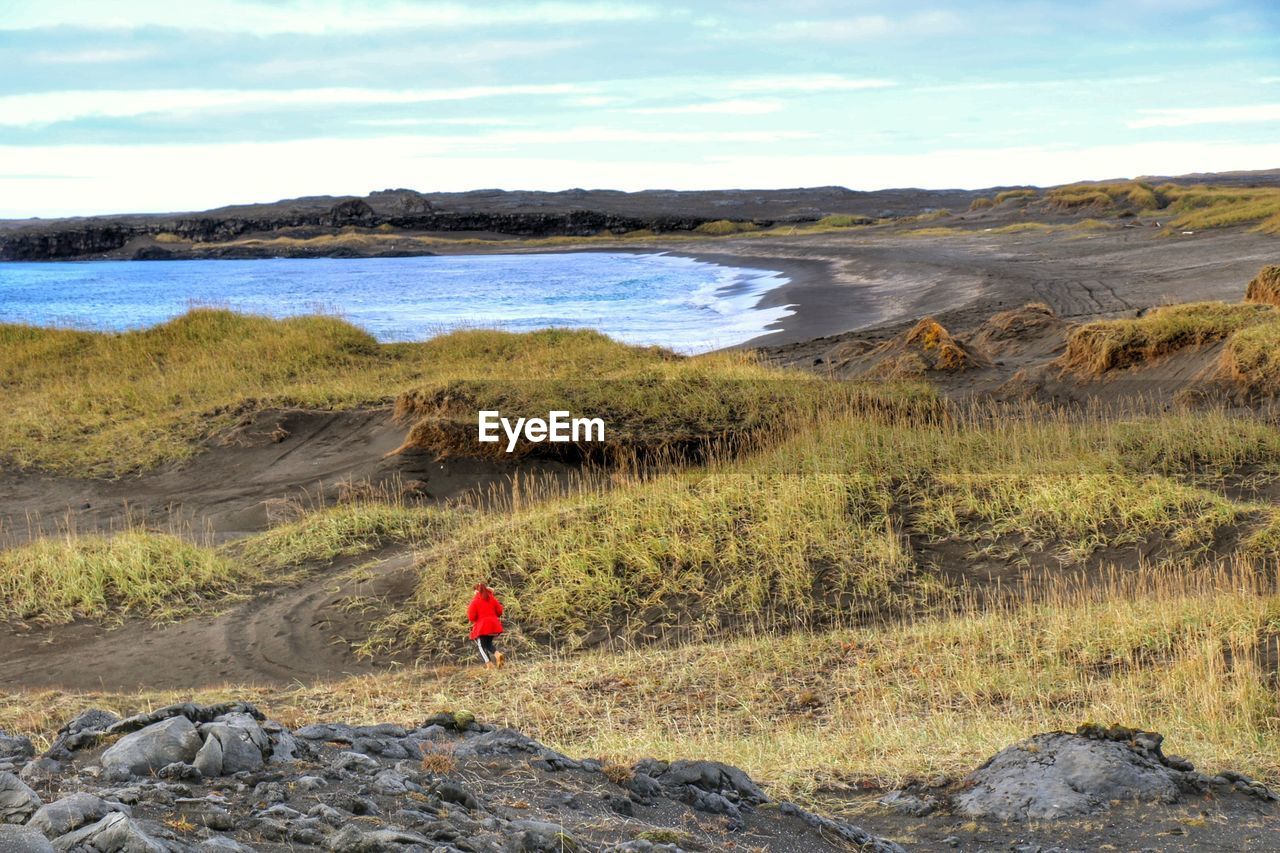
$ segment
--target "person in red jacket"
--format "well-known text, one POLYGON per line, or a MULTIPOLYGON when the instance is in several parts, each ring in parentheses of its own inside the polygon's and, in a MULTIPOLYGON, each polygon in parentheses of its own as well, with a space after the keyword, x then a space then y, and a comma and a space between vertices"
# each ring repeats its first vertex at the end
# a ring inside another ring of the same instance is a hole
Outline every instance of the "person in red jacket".
POLYGON ((500 618, 503 613, 503 606, 498 600, 491 589, 481 582, 475 585, 475 595, 468 608, 467 615, 472 627, 470 638, 476 642, 486 668, 502 668, 504 664, 504 653, 495 650, 494 643, 495 638, 504 631, 500 618))

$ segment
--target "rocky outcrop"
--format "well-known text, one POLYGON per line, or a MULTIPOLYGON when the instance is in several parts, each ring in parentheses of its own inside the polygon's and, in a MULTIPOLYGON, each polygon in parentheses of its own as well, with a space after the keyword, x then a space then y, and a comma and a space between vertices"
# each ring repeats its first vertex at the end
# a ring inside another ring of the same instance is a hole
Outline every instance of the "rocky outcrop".
POLYGON ((178 716, 150 725, 124 737, 105 751, 101 757, 102 766, 110 778, 123 779, 152 774, 172 764, 192 762, 202 749, 202 741, 195 726, 187 717, 178 716))
POLYGON ((25 824, 43 805, 37 793, 23 781, 12 773, 0 770, 0 824, 25 824))
POLYGON ((809 851, 858 849, 882 853, 900 853, 901 847, 849 824, 784 803, 776 804, 740 769, 711 761, 647 761, 625 768, 570 758, 514 730, 484 725, 465 712, 435 714, 413 726, 318 724, 291 731, 243 702, 214 706, 176 705, 121 720, 98 710, 84 713, 62 728, 51 751, 38 758, 22 748, 12 763, 23 774, 36 767, 47 803, 13 773, 0 773, 0 837, 0 853, 10 850, 164 853, 294 849, 316 849, 347 853, 408 850, 445 853, 527 851, 676 851, 759 847, 809 851))
MULTIPOLYGON (((0 222, 0 260, 25 261, 104 257, 151 259, 289 256, 345 256, 358 250, 321 247, 218 245, 251 237, 268 240, 276 236, 312 237, 333 234, 344 228, 374 228, 416 232, 477 232, 527 238, 558 236, 582 237, 642 230, 660 233, 691 231, 706 223, 724 220, 766 226, 778 223, 812 221, 829 214, 878 216, 915 214, 925 209, 966 206, 975 192, 904 190, 857 192, 838 187, 785 190, 647 191, 634 193, 576 190, 550 193, 485 190, 462 193, 420 193, 404 189, 378 191, 366 197, 318 197, 293 199, 270 204, 245 205, 189 214, 129 215, 54 220, 0 222)), ((376 247, 365 250, 383 254, 396 251, 376 247)))
POLYGON ((1076 733, 1058 732, 1040 734, 1002 750, 965 778, 962 791, 950 797, 953 810, 961 815, 1011 821, 1044 820, 1079 817, 1104 811, 1119 802, 1178 803, 1186 796, 1211 791, 1233 791, 1273 803, 1277 796, 1264 786, 1232 771, 1212 776, 1199 773, 1186 759, 1163 755, 1161 734, 1122 727, 1083 726, 1076 733))

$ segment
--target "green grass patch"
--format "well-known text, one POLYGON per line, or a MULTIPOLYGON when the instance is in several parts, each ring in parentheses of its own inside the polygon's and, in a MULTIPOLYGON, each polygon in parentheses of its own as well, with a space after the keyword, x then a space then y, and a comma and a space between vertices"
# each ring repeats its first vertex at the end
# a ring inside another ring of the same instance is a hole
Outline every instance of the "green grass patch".
POLYGON ((876 220, 866 216, 846 214, 834 214, 823 217, 813 224, 820 228, 844 228, 871 225, 875 224, 876 220))
POLYGON ((1242 188, 1222 188, 1202 185, 1186 187, 1170 186, 1161 189, 1169 200, 1169 211, 1176 216, 1170 224, 1170 228, 1197 230, 1252 224, 1265 233, 1280 233, 1280 187, 1242 188))
POLYGON ((1054 226, 1043 223, 1035 222, 1020 222, 989 229, 989 233, 1003 234, 1051 233, 1055 230, 1054 226))
POLYGON ((1005 537, 1017 537, 1020 547, 1059 549, 1064 563, 1079 563, 1104 546, 1115 548, 1136 544, 1154 533, 1171 538, 1184 558, 1209 547, 1219 529, 1241 520, 1247 508, 1207 491, 1164 478, 1103 473, 1045 477, 1007 474, 950 477, 941 481, 921 500, 916 528, 936 540, 996 541, 1005 537))
POLYGON ((339 557, 356 555, 394 544, 417 544, 437 539, 458 528, 468 514, 464 509, 409 505, 404 503, 360 500, 303 513, 295 520, 277 525, 243 540, 231 547, 235 557, 263 575, 279 582, 282 574, 305 564, 329 561, 339 557))
POLYGON ((277 320, 200 308, 149 330, 112 334, 0 325, 0 385, 5 388, 6 410, 0 418, 0 456, 12 465, 42 467, 73 474, 119 474, 190 456, 199 443, 249 409, 272 406, 339 408, 390 403, 396 390, 426 369, 425 352, 411 345, 384 347, 358 328, 330 317, 301 317, 277 320))
POLYGON ((759 231, 761 227, 750 221, 739 221, 722 219, 700 224, 694 229, 696 233, 711 236, 725 236, 747 232, 759 231))
POLYGON ((827 475, 767 476, 725 473, 669 476, 608 493, 564 499, 504 518, 492 518, 423 553, 420 563, 423 580, 410 607, 386 621, 382 636, 410 642, 432 653, 451 650, 466 628, 457 604, 477 580, 492 581, 503 591, 515 631, 510 640, 572 647, 607 634, 624 637, 672 627, 689 606, 699 614, 689 632, 709 636, 720 632, 723 620, 762 622, 774 615, 789 623, 802 621, 812 605, 815 564, 825 567, 824 582, 832 595, 847 594, 866 601, 885 602, 911 563, 887 516, 891 500, 886 490, 867 481, 827 475))
POLYGON ((259 580, 258 572, 208 549, 171 535, 132 530, 112 536, 85 535, 42 539, 18 547, 0 551, 0 616, 61 624, 81 618, 111 621, 131 614, 166 620, 182 616, 204 605, 224 600, 259 580))

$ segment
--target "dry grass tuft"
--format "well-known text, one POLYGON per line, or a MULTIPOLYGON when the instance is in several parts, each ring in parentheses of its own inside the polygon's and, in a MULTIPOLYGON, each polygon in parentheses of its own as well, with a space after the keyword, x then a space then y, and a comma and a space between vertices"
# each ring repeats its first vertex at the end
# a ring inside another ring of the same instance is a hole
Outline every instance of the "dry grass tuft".
POLYGON ((1029 303, 1025 306, 996 313, 984 323, 977 336, 978 342, 1003 342, 1033 336, 1048 328, 1059 325, 1063 322, 1048 304, 1042 303, 1029 303))
POLYGON ((1280 321, 1259 325, 1236 332, 1228 339, 1221 356, 1221 366, 1225 375, 1247 394, 1258 396, 1280 396, 1280 321))
POLYGON ((436 775, 447 775, 453 773, 457 770, 457 764, 452 752, 452 744, 440 744, 436 745, 424 745, 422 759, 420 764, 422 771, 436 775))
POLYGON ((940 324, 932 318, 924 318, 909 331, 904 339, 907 346, 916 348, 924 354, 932 369, 949 372, 955 372, 975 366, 975 358, 964 345, 958 341, 940 324))
POLYGON ((760 226, 750 221, 739 221, 723 219, 700 224, 695 230, 698 234, 713 236, 725 236, 760 230, 760 226))
POLYGON ((632 767, 625 764, 615 763, 608 763, 604 765, 602 772, 610 782, 620 787, 625 787, 629 785, 634 776, 634 771, 632 767))
POLYGON ((1007 201, 1013 200, 1030 199, 1036 198, 1039 194, 1038 190, 1029 188, 1010 190, 998 193, 994 199, 994 204, 1001 204, 1007 201))
POLYGON ((1049 190, 1045 197, 1050 207, 1066 210, 1093 208, 1102 210, 1120 206, 1130 210, 1155 210, 1165 206, 1166 198, 1162 188, 1156 188, 1144 182, 1129 181, 1116 183, 1090 183, 1070 185, 1049 190))
POLYGON ((1248 284, 1245 298, 1245 302, 1267 304, 1280 307, 1280 265, 1267 265, 1248 284))
POLYGON ((842 228, 871 225, 875 224, 876 220, 869 216, 846 214, 832 214, 821 218, 814 224, 819 228, 842 228))

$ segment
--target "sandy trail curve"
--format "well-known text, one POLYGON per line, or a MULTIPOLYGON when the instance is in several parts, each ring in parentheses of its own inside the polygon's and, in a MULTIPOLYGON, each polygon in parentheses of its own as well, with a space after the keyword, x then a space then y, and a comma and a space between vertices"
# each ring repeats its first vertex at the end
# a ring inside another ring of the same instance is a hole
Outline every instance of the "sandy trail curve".
POLYGON ((367 620, 360 602, 409 597, 416 577, 411 551, 402 549, 382 554, 375 566, 364 568, 356 580, 346 571, 370 558, 344 561, 296 586, 269 589, 214 616, 199 616, 174 624, 157 627, 136 619, 110 630, 89 623, 25 630, 12 626, 0 630, 0 642, 6 651, 0 658, 0 682, 11 686, 109 690, 202 688, 221 684, 276 685, 325 680, 378 671, 408 660, 383 657, 376 663, 355 656, 349 644, 367 635, 367 620))

